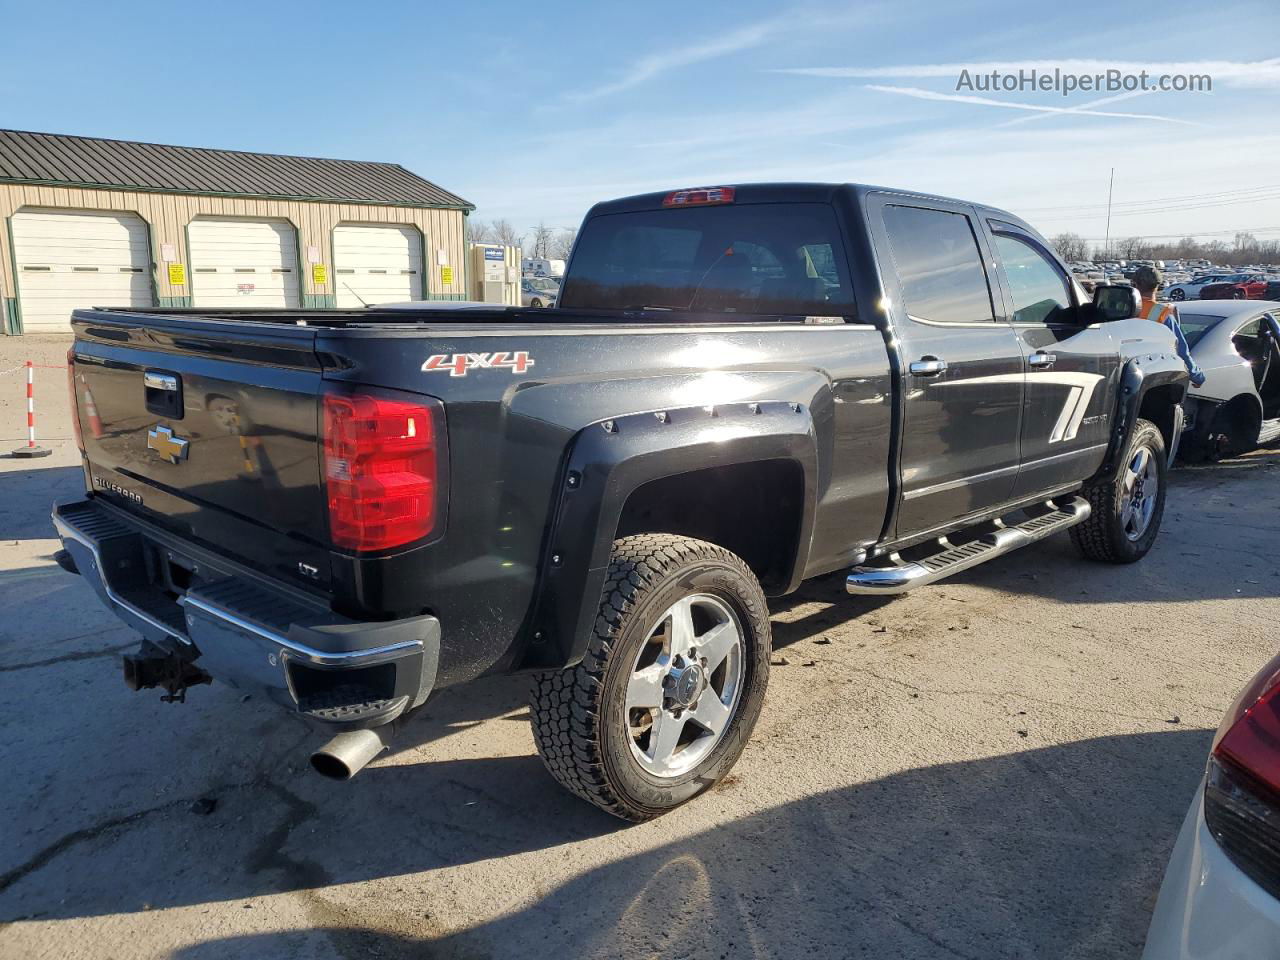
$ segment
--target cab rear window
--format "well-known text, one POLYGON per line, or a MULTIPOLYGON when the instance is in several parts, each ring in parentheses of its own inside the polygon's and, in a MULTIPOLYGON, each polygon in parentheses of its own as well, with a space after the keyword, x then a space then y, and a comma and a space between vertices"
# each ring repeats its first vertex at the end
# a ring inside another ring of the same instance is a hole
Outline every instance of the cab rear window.
POLYGON ((563 308, 673 311, 769 317, 853 316, 856 309, 834 209, 824 204, 794 203, 790 204, 743 204, 627 212, 594 217, 585 223, 559 303, 563 308))

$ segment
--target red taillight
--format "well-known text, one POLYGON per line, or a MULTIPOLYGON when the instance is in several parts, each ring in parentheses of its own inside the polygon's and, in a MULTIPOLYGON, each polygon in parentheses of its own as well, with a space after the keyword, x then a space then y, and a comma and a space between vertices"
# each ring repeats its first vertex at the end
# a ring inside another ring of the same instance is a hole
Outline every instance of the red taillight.
POLYGON ((1248 773, 1259 782, 1273 791, 1280 797, 1280 686, 1276 686, 1272 675, 1272 684, 1253 700, 1218 738, 1213 750, 1214 757, 1230 762, 1248 773))
POLYGON ((1230 709, 1217 734, 1206 772, 1203 807, 1205 825, 1226 855, 1242 871, 1270 893, 1280 898, 1280 685, 1280 657, 1276 658, 1253 679, 1230 709))
POLYGON ((668 193, 661 204, 665 207, 733 203, 736 189, 732 187, 712 187, 710 188, 694 188, 668 193))
POLYGON ((324 397, 324 468, 331 538, 336 547, 357 551, 380 551, 425 539, 435 532, 440 512, 440 463, 442 418, 438 404, 425 398, 386 392, 327 393, 324 397))
POLYGON ((74 345, 67 351, 67 371, 70 406, 70 415, 75 443, 81 454, 85 453, 82 429, 80 424, 77 394, 75 383, 75 358, 74 345))

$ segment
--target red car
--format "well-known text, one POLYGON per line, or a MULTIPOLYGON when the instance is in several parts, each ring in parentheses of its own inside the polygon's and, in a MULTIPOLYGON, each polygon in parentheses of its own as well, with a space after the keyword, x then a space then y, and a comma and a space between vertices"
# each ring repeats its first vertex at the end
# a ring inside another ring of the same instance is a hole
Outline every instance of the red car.
POLYGON ((1224 282, 1211 284, 1202 288, 1199 295, 1200 299, 1264 299, 1268 284, 1268 278, 1262 275, 1250 274, 1242 274, 1233 277, 1224 282))

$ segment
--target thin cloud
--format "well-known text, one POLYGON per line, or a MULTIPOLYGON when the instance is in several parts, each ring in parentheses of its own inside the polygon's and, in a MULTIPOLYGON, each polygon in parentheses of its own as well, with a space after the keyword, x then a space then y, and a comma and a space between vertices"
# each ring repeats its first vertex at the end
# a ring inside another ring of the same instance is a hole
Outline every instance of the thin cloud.
POLYGON ((609 96, 636 87, 672 70, 725 56, 760 46, 787 26, 782 20, 768 20, 741 28, 717 39, 645 56, 633 62, 618 79, 594 88, 568 93, 564 99, 571 102, 584 102, 609 96))
POLYGON ((866 89, 931 101, 952 102, 1058 115, 1084 115, 1117 118, 1151 120, 1195 126, 1194 122, 1160 115, 1094 110, 1081 107, 1054 107, 1008 101, 972 95, 946 94, 920 88, 868 84, 866 89))
POLYGON ((760 47, 786 34, 801 35, 814 31, 834 31, 856 26, 863 28, 890 15, 896 9, 884 2, 862 3, 856 10, 831 11, 803 6, 792 8, 785 14, 746 25, 716 38, 644 56, 632 62, 613 80, 588 89, 567 92, 561 99, 567 103, 581 103, 613 95, 644 84, 670 71, 760 47))
MULTIPOLYGON (((1099 107, 1148 95, 1155 91, 1146 91, 1140 90, 1123 93, 1087 102, 1068 109, 1067 113, 1078 113, 1090 111, 1099 107)), ((1038 113, 1029 115, 1016 117, 995 126, 1001 127, 1009 127, 1039 121, 1053 115, 1048 113, 1038 113)))
POLYGON ((1137 74, 1144 71, 1151 75, 1208 74, 1216 82, 1224 82, 1232 86, 1257 87, 1280 87, 1280 57, 1257 61, 1240 61, 1218 60, 1153 62, 1085 59, 1005 61, 943 63, 888 66, 818 67, 782 68, 771 72, 820 77, 864 79, 899 79, 958 78, 963 70, 974 76, 995 72, 1010 74, 1034 70, 1044 74, 1059 70, 1065 74, 1095 75, 1117 70, 1125 74, 1137 74))

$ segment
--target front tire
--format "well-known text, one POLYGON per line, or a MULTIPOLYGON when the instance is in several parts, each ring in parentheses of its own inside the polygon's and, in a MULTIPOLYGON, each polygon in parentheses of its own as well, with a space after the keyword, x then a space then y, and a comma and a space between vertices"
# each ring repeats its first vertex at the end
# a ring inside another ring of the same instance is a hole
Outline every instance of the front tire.
POLYGON ((1093 508, 1089 519, 1069 529, 1072 541, 1083 556, 1090 559, 1114 563, 1132 563, 1143 558, 1151 548, 1159 532, 1165 504, 1168 466, 1163 436, 1156 425, 1140 418, 1135 425, 1115 478, 1086 486, 1082 492, 1093 508))
POLYGON ((1169 298, 1174 301, 1185 301, 1187 297, 1186 291, 1181 288, 1175 288, 1170 291, 1169 298))
POLYGON ((532 728, 537 749, 552 776, 569 791, 622 819, 641 822, 662 814, 708 790, 728 773, 742 752, 760 713, 768 680, 771 634, 766 601, 756 577, 741 559, 716 544, 665 534, 643 534, 616 540, 593 636, 582 662, 573 668, 536 675, 531 690, 532 728))

